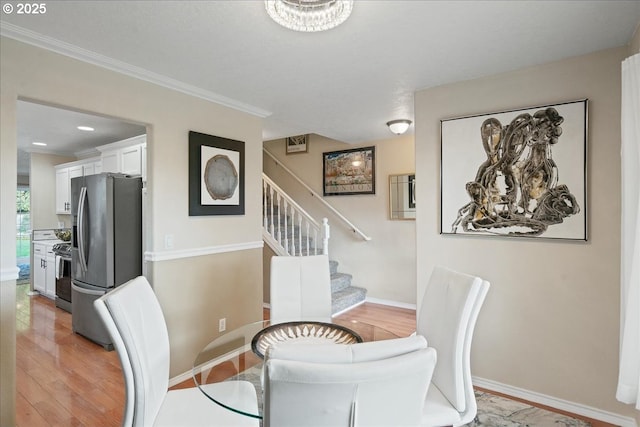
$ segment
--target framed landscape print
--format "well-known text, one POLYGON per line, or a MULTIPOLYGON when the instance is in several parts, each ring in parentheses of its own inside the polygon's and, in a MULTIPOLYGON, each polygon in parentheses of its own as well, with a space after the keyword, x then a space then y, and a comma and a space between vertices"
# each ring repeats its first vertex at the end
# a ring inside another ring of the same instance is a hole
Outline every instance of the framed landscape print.
POLYGON ((586 176, 587 152, 587 99, 576 101, 488 114, 441 120, 441 234, 465 234, 512 237, 530 237, 587 240, 587 199, 586 176))
POLYGON ((244 215, 244 142, 229 139, 190 131, 189 136, 189 216, 214 215, 244 215))
POLYGON ((375 147, 365 147, 346 150, 323 153, 323 196, 338 195, 375 194, 375 147))

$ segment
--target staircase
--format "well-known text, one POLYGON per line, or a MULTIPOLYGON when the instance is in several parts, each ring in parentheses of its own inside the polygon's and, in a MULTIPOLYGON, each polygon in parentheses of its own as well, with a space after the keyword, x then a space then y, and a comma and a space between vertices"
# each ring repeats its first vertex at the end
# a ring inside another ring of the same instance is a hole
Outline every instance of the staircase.
POLYGON ((338 272, 338 261, 330 260, 331 285, 332 301, 332 315, 343 312, 365 301, 367 290, 360 287, 351 286, 352 275, 338 272))
MULTIPOLYGON (((321 225, 316 221, 263 173, 263 239, 274 251, 278 256, 303 256, 328 253, 329 226, 326 217, 321 225)), ((351 285, 352 275, 338 272, 338 261, 330 260, 331 287, 332 301, 332 315, 343 312, 363 302, 366 297, 366 289, 351 285)))

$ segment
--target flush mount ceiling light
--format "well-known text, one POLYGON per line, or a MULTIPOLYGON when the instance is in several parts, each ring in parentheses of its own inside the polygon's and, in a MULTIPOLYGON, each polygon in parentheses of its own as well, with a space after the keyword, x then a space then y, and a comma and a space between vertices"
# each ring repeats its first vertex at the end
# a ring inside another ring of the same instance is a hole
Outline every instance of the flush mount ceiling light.
POLYGON ((32 141, 32 145, 41 146, 47 146, 47 143, 34 141, 33 143, 32 141))
POLYGON ((297 31, 304 32, 317 32, 331 29, 341 24, 348 18, 351 13, 353 5, 353 0, 265 0, 266 11, 273 20, 284 27, 297 31))
POLYGON ((387 125, 392 133, 399 135, 404 134, 412 123, 410 120, 404 119, 397 119, 399 120, 394 120, 387 122, 387 125))

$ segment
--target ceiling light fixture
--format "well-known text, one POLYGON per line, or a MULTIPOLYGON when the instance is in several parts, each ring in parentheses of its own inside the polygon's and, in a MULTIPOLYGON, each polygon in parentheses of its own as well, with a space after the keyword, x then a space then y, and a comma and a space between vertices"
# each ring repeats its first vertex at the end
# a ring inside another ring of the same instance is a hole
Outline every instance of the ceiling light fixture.
POLYGON ((281 25, 294 31, 307 32, 317 32, 331 29, 343 23, 350 16, 353 6, 353 0, 265 0, 265 5, 268 15, 276 22, 281 25))
POLYGON ((32 142, 32 145, 41 146, 47 146, 47 143, 41 142, 32 142))
POLYGON ((386 123, 392 133, 399 135, 404 134, 408 129, 412 122, 412 121, 405 119, 400 119, 396 120, 393 120, 386 123))
POLYGON ((95 129, 91 127, 87 126, 78 126, 77 129, 84 131, 94 131, 95 129))

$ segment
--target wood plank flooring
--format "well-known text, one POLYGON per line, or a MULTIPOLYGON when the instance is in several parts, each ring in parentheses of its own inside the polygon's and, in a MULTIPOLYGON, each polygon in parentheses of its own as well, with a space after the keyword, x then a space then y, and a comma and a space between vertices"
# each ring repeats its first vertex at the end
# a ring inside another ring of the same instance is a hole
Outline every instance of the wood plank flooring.
MULTIPOLYGON (((18 286, 17 301, 16 375, 17 395, 17 427, 62 426, 120 426, 122 418, 125 398, 124 384, 116 351, 107 352, 101 347, 73 333, 71 327, 71 315, 55 307, 54 302, 43 296, 29 297, 26 293, 28 286, 18 286)), ((407 336, 415 331, 415 310, 365 303, 338 317, 346 321, 357 320, 382 327, 400 336, 407 336)), ((594 427, 612 427, 609 424, 587 419, 594 427)), ((193 381, 186 381, 172 388, 193 387, 193 381)), ((270 312, 265 309, 264 314, 267 319, 270 312)))

